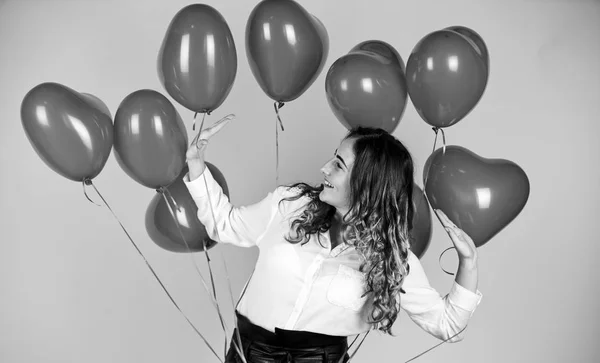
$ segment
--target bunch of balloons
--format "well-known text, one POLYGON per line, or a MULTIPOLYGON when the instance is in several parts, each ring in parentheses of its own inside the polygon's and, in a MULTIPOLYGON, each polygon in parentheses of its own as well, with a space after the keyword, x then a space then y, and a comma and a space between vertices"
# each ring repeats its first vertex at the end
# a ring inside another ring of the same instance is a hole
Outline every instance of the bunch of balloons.
POLYGON ((409 97, 422 119, 433 128, 436 134, 441 130, 444 137, 444 147, 434 151, 427 161, 424 170, 424 192, 417 185, 413 202, 417 208, 411 232, 413 252, 421 258, 429 245, 431 236, 431 224, 428 203, 435 209, 441 209, 457 225, 471 236, 477 246, 483 245, 516 217, 526 204, 529 193, 529 182, 525 173, 516 163, 501 159, 485 159, 462 147, 445 145, 444 129, 457 123, 471 112, 483 95, 489 75, 489 55, 485 42, 474 30, 461 26, 452 26, 426 35, 417 43, 409 57, 406 66, 397 51, 388 43, 379 40, 363 41, 334 62, 327 73, 325 85, 328 103, 338 120, 348 129, 358 126, 381 128, 391 133, 396 129, 403 115, 409 97))
MULTIPOLYGON (((413 201, 416 213, 410 232, 412 250, 420 259, 428 249, 432 235, 430 205, 435 209, 441 209, 453 222, 471 236, 478 247, 486 243, 518 215, 527 203, 530 186, 525 172, 515 163, 504 159, 486 159, 461 146, 445 146, 444 128, 455 125, 471 112, 483 95, 489 75, 489 55, 485 42, 474 30, 460 26, 453 26, 428 34, 416 44, 406 64, 392 45, 380 40, 362 41, 333 63, 327 72, 325 86, 328 104, 342 125, 349 129, 359 126, 382 128, 392 134, 401 121, 409 98, 422 119, 434 129, 437 138, 439 130, 444 136, 444 147, 434 150, 424 165, 423 189, 414 184, 413 201)), ((53 170, 68 179, 83 183, 85 189, 102 170, 113 147, 118 164, 135 182, 158 191, 147 207, 145 221, 147 233, 158 246, 172 252, 205 252, 212 276, 207 250, 216 245, 196 216, 197 208, 182 180, 187 173, 185 156, 189 143, 185 126, 173 104, 158 91, 145 89, 134 91, 122 100, 113 119, 107 106, 92 94, 79 92, 58 83, 42 83, 26 93, 21 106, 22 124, 29 141, 42 160, 53 170)), ((166 92, 178 103, 194 113, 194 125, 198 114, 208 115, 222 105, 232 89, 237 70, 237 52, 232 34, 223 16, 214 8, 205 4, 194 4, 182 8, 173 18, 168 26, 157 56, 157 75, 166 92)), ((323 69, 329 50, 329 38, 324 24, 293 0, 261 0, 249 15, 245 31, 246 53, 251 70, 260 88, 273 100, 279 126, 284 130, 278 110, 286 103, 297 99, 312 85, 323 69)), ((230 195, 225 178, 214 164, 206 163, 225 194, 230 195)), ((213 300, 225 331, 213 281, 213 300)), ((175 306, 179 308, 147 261, 148 265, 175 306)), ((219 356, 186 316, 186 318, 214 354, 219 356)), ((121 223, 131 242, 135 244, 121 223)))
MULTIPOLYGON (((423 175, 424 188, 429 202, 433 209, 440 209, 460 228, 470 236, 477 247, 482 246, 513 220, 525 206, 530 192, 530 185, 526 174, 517 164, 509 160, 484 158, 461 146, 446 146, 444 137, 444 146, 431 154, 425 164, 423 175)), ((489 55, 484 40, 474 30, 461 26, 453 26, 428 34, 414 48, 407 63, 408 92, 417 111, 423 120, 434 128, 435 133, 459 122, 474 108, 483 95, 489 75, 489 55)))
MULTIPOLYGON (((81 93, 57 83, 43 83, 29 91, 22 102, 21 117, 24 129, 33 147, 43 161, 57 173, 69 179, 89 184, 101 172, 113 147, 118 164, 134 181, 163 193, 170 192, 173 205, 191 216, 183 223, 169 215, 158 196, 151 201, 146 214, 147 231, 157 245, 171 251, 198 251, 214 245, 201 225, 189 225, 194 208, 191 198, 182 186, 188 142, 186 128, 173 104, 159 92, 145 89, 132 92, 120 103, 113 121, 110 111, 100 99, 88 93, 81 93), (190 242, 185 250, 181 234, 173 233, 175 225, 190 242)), ((326 74, 325 87, 328 104, 342 125, 350 129, 357 126, 378 127, 392 133, 401 122, 409 97, 420 117, 437 132, 460 122, 476 105, 484 93, 489 75, 489 55, 485 42, 474 30, 460 26, 453 26, 427 34, 415 46, 406 64, 393 46, 381 40, 362 41, 333 63, 326 74)), ((431 236, 431 217, 427 201, 434 208, 440 208, 480 246, 488 241, 519 214, 528 199, 529 183, 525 172, 513 162, 500 159, 485 159, 463 147, 445 145, 429 156, 424 169, 424 191, 417 186, 414 201, 417 211, 412 231, 414 253, 421 257, 427 249, 431 236)), ((208 115, 222 105, 232 89, 237 70, 237 53, 232 33, 223 16, 214 8, 205 4, 194 4, 182 8, 173 18, 168 26, 157 56, 157 74, 165 90, 175 101, 196 114, 208 115)), ((299 97, 310 87, 323 69, 329 50, 329 38, 324 24, 293 0, 262 0, 249 15, 245 31, 246 53, 251 70, 260 88, 274 101, 276 110, 299 97)), ((226 181, 216 166, 209 164, 220 185, 226 189, 226 181)))

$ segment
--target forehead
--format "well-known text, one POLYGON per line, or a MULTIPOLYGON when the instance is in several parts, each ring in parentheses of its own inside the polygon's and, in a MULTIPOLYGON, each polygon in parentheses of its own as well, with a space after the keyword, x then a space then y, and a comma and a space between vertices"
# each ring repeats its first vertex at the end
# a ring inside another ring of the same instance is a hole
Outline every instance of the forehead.
POLYGON ((341 156, 345 161, 348 165, 353 162, 355 158, 354 151, 354 139, 344 139, 340 144, 337 150, 337 154, 341 156))

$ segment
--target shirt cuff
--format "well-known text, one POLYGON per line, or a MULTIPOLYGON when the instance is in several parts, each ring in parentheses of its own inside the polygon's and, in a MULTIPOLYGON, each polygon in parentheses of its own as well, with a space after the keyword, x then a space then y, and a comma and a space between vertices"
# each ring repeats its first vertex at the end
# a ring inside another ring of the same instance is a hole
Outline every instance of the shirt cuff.
POLYGON ((190 181, 189 176, 189 172, 184 175, 183 181, 187 188, 190 194, 193 199, 202 198, 207 195, 207 190, 206 186, 211 186, 214 179, 208 167, 205 167, 202 174, 192 181, 190 181), (204 179, 206 177, 206 184, 205 186, 204 179))
POLYGON ((482 294, 479 290, 475 293, 463 287, 455 281, 449 293, 449 300, 455 305, 467 311, 473 312, 479 304, 482 298, 482 294))

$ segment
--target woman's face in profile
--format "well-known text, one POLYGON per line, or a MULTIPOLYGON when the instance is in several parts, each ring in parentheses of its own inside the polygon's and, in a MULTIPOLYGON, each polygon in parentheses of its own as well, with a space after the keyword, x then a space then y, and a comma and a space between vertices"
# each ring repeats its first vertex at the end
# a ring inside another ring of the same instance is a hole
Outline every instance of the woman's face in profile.
POLYGON ((319 195, 320 200, 334 207, 343 214, 348 211, 350 198, 350 176, 355 159, 354 150, 354 139, 344 139, 334 153, 334 156, 320 169, 324 176, 324 189, 319 195))

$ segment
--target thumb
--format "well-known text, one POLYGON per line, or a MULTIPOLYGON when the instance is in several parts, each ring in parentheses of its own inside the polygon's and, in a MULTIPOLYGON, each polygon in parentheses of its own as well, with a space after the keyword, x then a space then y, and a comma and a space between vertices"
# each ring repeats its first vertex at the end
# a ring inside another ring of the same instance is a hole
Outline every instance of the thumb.
POLYGON ((204 150, 208 144, 208 140, 204 139, 199 139, 195 144, 196 148, 199 150, 204 150))

